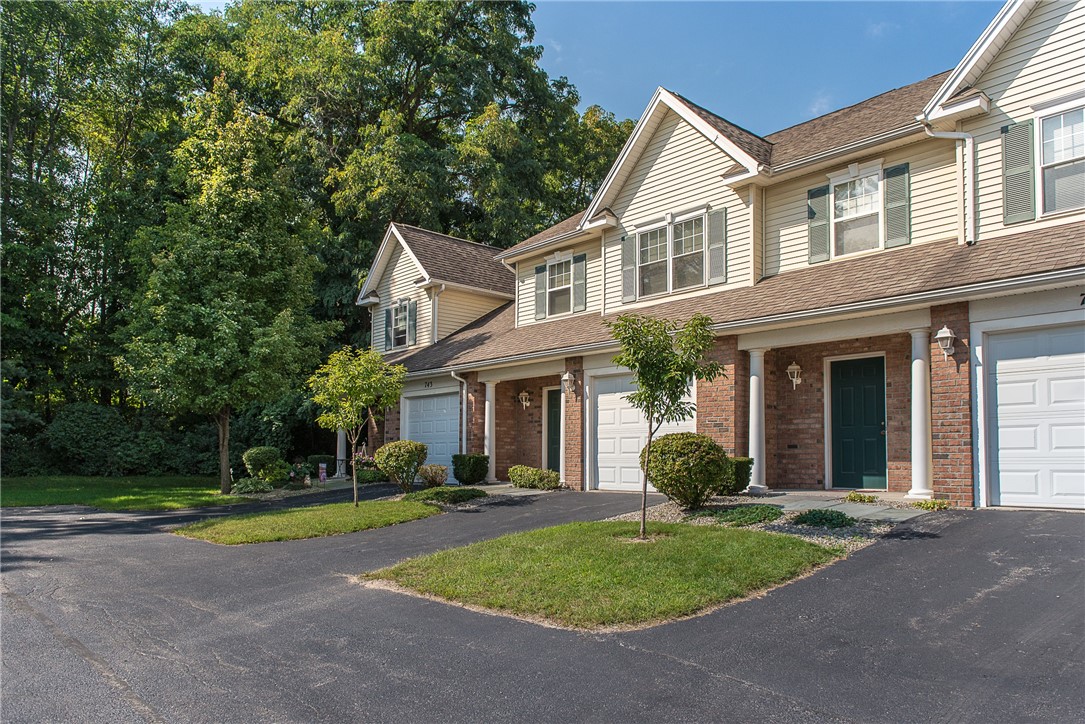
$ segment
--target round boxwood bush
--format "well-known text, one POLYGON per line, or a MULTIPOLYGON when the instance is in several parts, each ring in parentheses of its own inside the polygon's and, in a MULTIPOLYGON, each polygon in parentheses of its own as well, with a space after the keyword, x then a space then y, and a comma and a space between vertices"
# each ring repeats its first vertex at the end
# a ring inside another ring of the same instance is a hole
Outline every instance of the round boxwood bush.
POLYGON ((447 480, 448 471, 446 466, 433 464, 422 465, 419 469, 419 475, 427 487, 432 488, 443 486, 447 480))
MULTIPOLYGON (((686 432, 665 435, 652 442, 648 473, 648 480, 655 488, 681 507, 688 509, 701 508, 720 486, 721 479, 727 474, 728 460, 725 452, 715 441, 704 435, 686 432)), ((644 468, 646 450, 642 450, 640 456, 641 467, 644 468)))
POLYGON ((731 457, 726 472, 720 479, 720 483, 714 494, 727 496, 740 494, 748 488, 752 471, 753 458, 745 457, 731 457))
POLYGON ((813 509, 800 513, 794 520, 794 524, 834 529, 852 526, 856 524, 856 520, 840 511, 829 509, 813 509))
POLYGON ((452 456, 453 468, 452 472, 455 479, 463 485, 474 485, 483 481, 488 473, 489 455, 476 453, 474 454, 457 454, 452 456))
POLYGON ((282 461, 282 456, 278 448, 267 446, 259 446, 250 448, 243 453, 242 460, 251 477, 259 477, 261 471, 265 468, 277 462, 282 461))
POLYGON ((554 490, 561 486, 559 473, 554 471, 535 468, 524 465, 517 465, 509 468, 508 477, 513 486, 520 488, 526 488, 546 490, 554 490))
POLYGON ((425 462, 427 455, 427 446, 420 442, 408 440, 402 440, 388 443, 379 448, 373 456, 379 469, 401 488, 406 493, 411 492, 413 483, 418 474, 419 469, 425 462))

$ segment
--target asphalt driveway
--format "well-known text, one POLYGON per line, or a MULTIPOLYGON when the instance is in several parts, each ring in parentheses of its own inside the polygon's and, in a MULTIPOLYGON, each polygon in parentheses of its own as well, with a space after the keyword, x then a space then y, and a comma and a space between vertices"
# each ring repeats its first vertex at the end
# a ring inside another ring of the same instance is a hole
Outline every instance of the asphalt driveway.
POLYGON ((635 495, 556 493, 376 530, 317 540, 224 547, 172 536, 166 530, 192 513, 148 515, 91 512, 86 509, 5 509, 2 513, 3 600, 0 720, 7 721, 315 722, 320 721, 1068 721, 1085 719, 1085 516, 1067 513, 991 511, 937 513, 898 526, 891 538, 800 581, 704 617, 632 633, 585 636, 354 585, 347 577, 414 555, 508 532, 573 520, 595 519, 637 508, 635 495))

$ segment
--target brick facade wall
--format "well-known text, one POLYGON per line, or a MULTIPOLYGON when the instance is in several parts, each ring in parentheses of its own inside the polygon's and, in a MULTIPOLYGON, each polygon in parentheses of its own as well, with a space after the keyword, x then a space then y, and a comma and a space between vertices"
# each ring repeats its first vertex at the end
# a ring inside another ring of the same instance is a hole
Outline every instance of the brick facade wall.
POLYGON ((723 374, 710 382, 699 381, 696 386, 697 394, 696 428, 698 433, 709 436, 722 446, 729 455, 745 455, 748 438, 748 397, 749 387, 748 354, 737 349, 737 336, 718 337, 707 357, 711 361, 719 362, 723 367, 723 374))
MULTIPOLYGON (((385 443, 395 441, 400 439, 400 405, 396 404, 385 411, 385 416, 383 424, 383 440, 385 443)), ((375 450, 370 450, 371 455, 375 450)))
POLYGON ((888 490, 906 492, 911 485, 910 442, 910 371, 911 343, 909 334, 895 334, 864 339, 837 341, 772 350, 766 353, 766 482, 770 488, 821 489, 825 481, 825 357, 885 353, 888 490), (802 382, 794 390, 785 370, 794 361, 802 367, 802 382))
POLYGON ((931 376, 933 483, 935 497, 947 499, 955 505, 974 506, 972 444, 972 396, 970 366, 969 312, 968 302, 931 307, 931 376), (957 336, 954 345, 954 353, 947 360, 933 337, 943 325, 948 326, 957 336))
POLYGON ((485 452, 485 384, 478 381, 478 372, 472 372, 462 376, 467 380, 467 439, 466 444, 468 453, 481 454, 485 452))
POLYGON ((543 388, 560 386, 560 375, 554 375, 524 379, 498 383, 495 388, 496 454, 496 475, 499 480, 506 480, 509 467, 516 465, 526 465, 538 468, 542 467, 542 456, 544 422, 543 417, 543 388), (523 391, 530 393, 530 405, 525 409, 516 397, 523 391))
POLYGON ((583 490, 585 486, 585 473, 583 463, 584 419, 584 390, 583 357, 571 357, 565 359, 565 370, 574 376, 574 392, 566 394, 565 406, 564 473, 564 482, 567 487, 574 490, 583 490))

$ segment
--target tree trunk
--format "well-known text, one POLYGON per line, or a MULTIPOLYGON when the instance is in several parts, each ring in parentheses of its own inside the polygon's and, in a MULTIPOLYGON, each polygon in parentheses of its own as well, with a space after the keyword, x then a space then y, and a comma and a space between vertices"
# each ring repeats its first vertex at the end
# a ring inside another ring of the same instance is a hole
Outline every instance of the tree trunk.
POLYGON ((354 506, 357 507, 359 503, 359 497, 357 475, 357 435, 355 435, 351 440, 351 461, 353 485, 353 496, 354 506))
POLYGON ((639 537, 646 540, 646 519, 647 499, 648 471, 650 462, 651 446, 653 435, 650 422, 650 428, 645 450, 645 460, 642 481, 642 499, 639 537))
POLYGON ((232 487, 229 453, 229 431, 231 410, 230 406, 225 406, 216 416, 219 438, 219 445, 220 489, 222 494, 228 494, 232 487))

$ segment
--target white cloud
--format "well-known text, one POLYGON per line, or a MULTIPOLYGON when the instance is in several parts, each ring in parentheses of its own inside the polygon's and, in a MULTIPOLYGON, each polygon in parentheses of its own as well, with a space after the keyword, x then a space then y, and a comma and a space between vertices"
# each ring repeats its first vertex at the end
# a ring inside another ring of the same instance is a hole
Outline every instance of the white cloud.
POLYGON ((831 110, 832 106, 832 98, 827 92, 819 92, 810 103, 807 110, 812 116, 819 116, 831 110))
POLYGON ((891 22, 885 21, 872 22, 868 21, 865 31, 868 38, 879 38, 894 30, 899 28, 899 25, 891 22))

